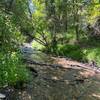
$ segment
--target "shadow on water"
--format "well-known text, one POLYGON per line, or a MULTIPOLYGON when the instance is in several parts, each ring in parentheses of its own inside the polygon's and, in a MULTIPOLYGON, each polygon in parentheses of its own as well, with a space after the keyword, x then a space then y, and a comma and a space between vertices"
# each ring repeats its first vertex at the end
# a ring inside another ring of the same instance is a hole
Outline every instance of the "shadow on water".
MULTIPOLYGON (((80 75, 80 72, 84 70, 82 69, 65 69, 57 68, 55 69, 49 66, 29 65, 32 67, 37 70, 39 75, 35 78, 34 78, 28 83, 26 88, 21 90, 17 90, 19 89, 14 90, 12 94, 10 96, 9 95, 7 100, 100 100, 100 74, 98 77, 84 78, 80 75)), ((52 60, 48 55, 39 52, 32 54, 28 55, 28 57, 28 58, 36 60, 36 61, 48 63, 52 62, 52 60)), ((25 55, 26 56, 27 58, 27 55, 25 55)))

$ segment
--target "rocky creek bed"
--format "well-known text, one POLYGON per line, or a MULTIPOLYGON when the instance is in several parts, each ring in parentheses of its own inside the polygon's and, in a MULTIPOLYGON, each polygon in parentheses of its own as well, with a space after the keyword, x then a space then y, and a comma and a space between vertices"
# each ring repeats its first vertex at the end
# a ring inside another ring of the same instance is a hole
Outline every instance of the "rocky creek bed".
POLYGON ((63 58, 57 58, 51 57, 43 53, 39 52, 30 53, 30 54, 25 52, 24 57, 24 58, 29 59, 43 63, 49 64, 59 64, 63 66, 65 68, 58 67, 54 67, 46 65, 40 65, 27 63, 27 67, 30 67, 36 70, 37 72, 37 76, 34 76, 34 73, 32 73, 33 75, 30 82, 26 84, 26 87, 21 89, 16 89, 11 87, 7 88, 1 92, 6 94, 6 99, 4 100, 100 100, 100 73, 95 71, 90 68, 89 69, 82 67, 82 68, 78 65, 81 64, 75 61, 72 62, 63 58))

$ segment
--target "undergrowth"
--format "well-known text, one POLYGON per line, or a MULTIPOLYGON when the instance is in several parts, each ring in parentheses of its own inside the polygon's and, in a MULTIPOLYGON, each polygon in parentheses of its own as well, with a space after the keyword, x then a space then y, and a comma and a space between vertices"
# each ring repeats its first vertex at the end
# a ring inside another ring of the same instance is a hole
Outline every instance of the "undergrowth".
POLYGON ((14 52, 10 53, 6 53, 6 54, 2 52, 1 54, 0 52, 0 87, 12 85, 16 85, 16 83, 21 81, 22 82, 26 82, 28 79, 29 74, 26 68, 25 69, 25 65, 22 64, 21 57, 18 53, 14 52))

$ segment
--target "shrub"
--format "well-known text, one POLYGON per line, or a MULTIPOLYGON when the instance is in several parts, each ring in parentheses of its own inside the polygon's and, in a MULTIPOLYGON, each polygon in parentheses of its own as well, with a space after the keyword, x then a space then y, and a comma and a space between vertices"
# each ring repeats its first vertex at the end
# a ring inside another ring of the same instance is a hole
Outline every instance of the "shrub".
POLYGON ((84 49, 83 51, 84 55, 84 60, 85 58, 88 62, 92 61, 95 61, 99 67, 100 63, 100 48, 98 47, 99 48, 95 47, 97 48, 84 49))
POLYGON ((0 87, 7 85, 7 86, 10 85, 17 85, 15 84, 19 81, 23 81, 24 83, 27 79, 28 81, 28 72, 25 67, 22 63, 20 57, 20 55, 18 53, 14 52, 13 53, 9 53, 5 54, 4 53, 0 53, 0 87))
POLYGON ((83 54, 81 51, 81 48, 77 45, 58 45, 56 51, 55 52, 57 55, 64 56, 77 60, 82 60, 83 54))

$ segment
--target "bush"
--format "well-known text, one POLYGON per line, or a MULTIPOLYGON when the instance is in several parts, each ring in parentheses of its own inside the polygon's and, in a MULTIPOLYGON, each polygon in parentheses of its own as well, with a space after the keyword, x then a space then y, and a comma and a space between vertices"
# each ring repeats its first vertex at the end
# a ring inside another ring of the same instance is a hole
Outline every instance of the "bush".
POLYGON ((95 61, 99 67, 100 63, 100 47, 95 47, 97 48, 93 48, 85 49, 83 50, 84 56, 84 60, 85 58, 88 62, 92 61, 95 61))
POLYGON ((54 51, 56 54, 57 55, 64 56, 77 60, 82 60, 83 54, 81 51, 81 48, 77 45, 58 45, 56 50, 54 51))
POLYGON ((13 53, 9 53, 5 54, 4 53, 0 53, 0 87, 4 86, 7 85, 5 86, 12 85, 17 85, 15 84, 19 81, 26 82, 24 81, 28 80, 28 72, 25 67, 22 63, 20 57, 20 55, 18 53, 14 52, 13 53))

